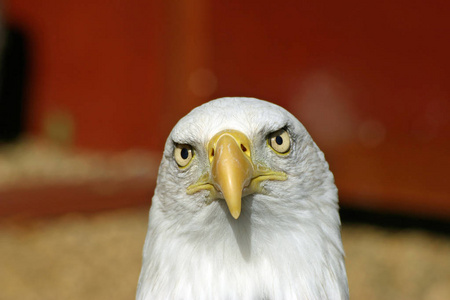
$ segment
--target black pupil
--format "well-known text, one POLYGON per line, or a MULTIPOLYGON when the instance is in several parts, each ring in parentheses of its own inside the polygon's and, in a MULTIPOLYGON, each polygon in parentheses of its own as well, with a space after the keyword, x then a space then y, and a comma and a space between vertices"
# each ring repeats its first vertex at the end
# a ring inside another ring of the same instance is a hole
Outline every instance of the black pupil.
POLYGON ((278 145, 282 145, 283 141, 283 138, 280 136, 276 136, 275 141, 278 145))
POLYGON ((182 147, 181 154, 182 159, 187 159, 189 155, 189 150, 187 148, 183 148, 182 147))

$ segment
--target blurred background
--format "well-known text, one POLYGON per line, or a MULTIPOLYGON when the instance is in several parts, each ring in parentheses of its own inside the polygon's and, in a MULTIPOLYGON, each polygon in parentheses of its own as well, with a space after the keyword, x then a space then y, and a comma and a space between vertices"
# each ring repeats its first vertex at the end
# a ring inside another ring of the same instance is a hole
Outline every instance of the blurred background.
POLYGON ((226 96, 251 96, 274 102, 288 109, 304 124, 326 156, 339 188, 344 243, 352 299, 450 299, 450 56, 449 1, 379 1, 372 3, 353 0, 335 1, 238 1, 86 0, 72 1, 2 0, 0 8, 0 299, 132 299, 135 293, 147 223, 147 215, 165 139, 176 122, 193 108, 211 99, 226 96))

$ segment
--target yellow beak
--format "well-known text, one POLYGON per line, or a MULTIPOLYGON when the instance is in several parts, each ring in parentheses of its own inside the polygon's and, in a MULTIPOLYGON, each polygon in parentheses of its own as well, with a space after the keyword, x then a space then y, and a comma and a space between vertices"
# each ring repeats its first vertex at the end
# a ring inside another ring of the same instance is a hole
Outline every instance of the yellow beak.
POLYGON ((244 135, 238 132, 226 132, 214 137, 211 141, 215 144, 212 149, 214 152, 211 163, 212 178, 215 184, 216 189, 222 192, 231 214, 236 219, 239 217, 241 212, 241 201, 243 189, 249 185, 253 176, 253 165, 249 157, 249 149, 248 140, 244 135))
POLYGON ((216 134, 209 142, 207 148, 211 169, 211 171, 203 174, 196 183, 187 188, 187 194, 193 194, 202 190, 206 190, 210 191, 210 200, 220 199, 218 192, 220 192, 225 200, 232 216, 236 219, 240 217, 241 209, 242 197, 256 192, 263 193, 260 183, 266 180, 286 180, 287 176, 284 172, 274 171, 262 165, 257 165, 252 162, 249 139, 241 132, 234 130, 226 130, 216 134))

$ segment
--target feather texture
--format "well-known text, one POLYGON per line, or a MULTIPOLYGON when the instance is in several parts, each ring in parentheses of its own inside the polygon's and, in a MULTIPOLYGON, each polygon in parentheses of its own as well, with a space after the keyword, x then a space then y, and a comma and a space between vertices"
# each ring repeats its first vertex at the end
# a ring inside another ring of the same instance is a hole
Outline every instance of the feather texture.
POLYGON ((136 299, 306 299, 348 299, 348 289, 340 231, 340 220, 338 212, 338 198, 333 176, 323 155, 301 123, 291 114, 277 105, 252 98, 221 98, 207 103, 195 109, 178 122, 167 139, 150 211, 148 230, 143 252, 143 261, 136 299), (206 146, 216 133, 226 129, 238 130, 246 135, 251 142, 252 159, 272 169, 285 172, 288 177, 285 181, 266 181, 261 184, 265 193, 255 193, 242 198, 242 215, 235 220, 230 214, 224 200, 210 201, 208 190, 188 195, 185 190, 210 168, 206 146), (277 155, 267 144, 268 134, 285 127, 290 135, 292 145, 288 155, 277 155), (194 158, 188 168, 179 168, 173 158, 175 143, 191 145, 195 151, 194 158))

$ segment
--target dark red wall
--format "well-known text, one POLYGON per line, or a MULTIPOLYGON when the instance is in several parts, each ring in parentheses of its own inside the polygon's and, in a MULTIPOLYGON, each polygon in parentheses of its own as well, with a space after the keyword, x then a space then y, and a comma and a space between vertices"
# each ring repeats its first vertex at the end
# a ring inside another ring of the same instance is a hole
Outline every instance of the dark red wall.
POLYGON ((38 134, 43 134, 45 121, 54 114, 63 114, 74 121, 74 142, 76 146, 106 150, 121 150, 131 147, 143 147, 150 148, 161 144, 160 138, 156 129, 161 120, 161 107, 163 103, 163 50, 161 28, 163 24, 160 3, 149 1, 49 1, 15 0, 7 4, 7 15, 12 22, 20 25, 28 35, 32 49, 32 82, 30 88, 31 107, 29 125, 31 132, 38 134))
POLYGON ((64 1, 10 0, 6 8, 10 22, 20 24, 31 37, 33 67, 30 91, 29 129, 33 134, 43 135, 47 130, 44 124, 56 113, 73 120, 73 142, 76 147, 113 151, 144 147, 160 152, 167 134, 178 119, 195 106, 207 100, 222 96, 255 96, 283 105, 295 114, 304 123, 328 158, 344 203, 375 208, 385 207, 418 213, 425 212, 450 216, 450 186, 447 179, 450 166, 450 42, 449 1, 381 1, 370 3, 355 0, 333 1, 215 1, 199 0, 172 2, 168 1, 64 1))

